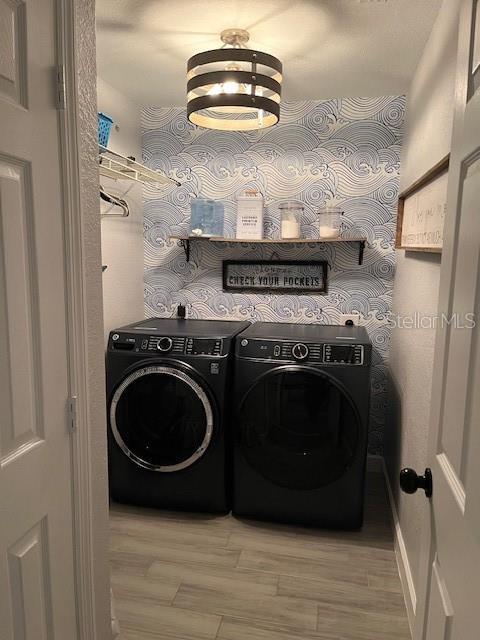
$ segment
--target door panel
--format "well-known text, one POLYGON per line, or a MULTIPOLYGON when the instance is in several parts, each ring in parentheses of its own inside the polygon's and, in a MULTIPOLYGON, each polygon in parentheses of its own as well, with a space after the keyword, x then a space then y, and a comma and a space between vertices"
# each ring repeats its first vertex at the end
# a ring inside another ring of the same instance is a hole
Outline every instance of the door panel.
MULTIPOLYGON (((475 348, 471 359, 470 374, 470 399, 468 415, 468 436, 465 440, 464 458, 465 462, 464 480, 465 492, 465 519, 479 549, 480 547, 480 465, 479 461, 480 443, 480 365, 479 330, 477 325, 475 339, 475 348)), ((477 298, 475 308, 477 323, 480 316, 480 292, 477 288, 477 298)), ((479 267, 478 280, 480 284, 480 267, 479 267)))
POLYGON ((433 566, 428 616, 432 623, 429 627, 426 640, 451 640, 451 631, 453 619, 453 613, 450 600, 445 583, 442 577, 440 567, 436 559, 433 566))
POLYGON ((460 220, 458 235, 458 244, 461 249, 457 257, 452 297, 453 322, 457 325, 449 325, 448 332, 449 347, 448 351, 445 389, 444 414, 441 429, 441 440, 442 448, 460 481, 464 483, 465 466, 464 461, 465 444, 468 440, 469 423, 466 419, 471 398, 471 369, 472 345, 476 337, 477 329, 471 327, 474 323, 476 292, 479 282, 479 250, 478 237, 472 231, 476 227, 478 215, 478 202, 480 202, 480 159, 468 164, 462 169, 462 180, 459 186, 460 220), (458 424, 465 424, 465 428, 459 432, 458 424))
POLYGON ((480 87, 480 4, 477 0, 474 12, 474 20, 473 53, 471 58, 470 79, 470 88, 469 92, 472 96, 480 87))
POLYGON ((71 440, 67 412, 70 388, 67 343, 65 252, 58 117, 55 107, 56 35, 56 0, 0 0, 0 392, 0 625, 2 640, 24 640, 77 639, 72 498, 71 440))
POLYGON ((25 3, 20 0, 0 0, 0 97, 22 106, 27 107, 27 76, 26 53, 26 14, 25 3))
POLYGON ((51 588, 48 567, 50 563, 47 536, 48 526, 45 518, 28 532, 15 544, 8 550, 8 559, 11 588, 14 640, 48 640, 53 637, 52 631, 51 588))
POLYGON ((4 417, 0 426, 0 459, 2 463, 21 449, 43 437, 41 406, 38 336, 36 332, 39 322, 34 258, 33 219, 31 185, 28 165, 12 158, 0 157, 0 253, 3 257, 0 267, 0 313, 2 317, 2 325, 5 329, 0 337, 0 351, 1 361, 9 364, 0 371, 0 394, 4 417))

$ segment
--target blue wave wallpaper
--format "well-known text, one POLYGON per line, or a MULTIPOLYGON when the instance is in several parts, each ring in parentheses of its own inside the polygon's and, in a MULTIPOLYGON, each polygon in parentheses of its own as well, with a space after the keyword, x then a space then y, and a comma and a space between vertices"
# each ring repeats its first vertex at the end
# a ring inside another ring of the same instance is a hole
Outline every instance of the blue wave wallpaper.
POLYGON ((145 292, 146 317, 175 315, 178 303, 186 305, 189 317, 212 319, 239 319, 299 323, 336 324, 343 313, 359 313, 374 345, 370 438, 370 452, 381 453, 383 440, 390 331, 388 317, 391 305, 395 262, 394 241, 399 180, 401 142, 405 108, 404 96, 336 99, 324 101, 282 102, 280 123, 270 129, 248 133, 211 131, 194 127, 187 121, 185 108, 145 108, 142 113, 143 154, 146 164, 167 173, 181 182, 181 187, 144 188, 145 292), (225 207, 225 236, 234 237, 236 216, 235 197, 247 187, 256 187, 265 195, 265 236, 275 238, 279 233, 279 202, 290 199, 300 200, 305 206, 302 230, 304 237, 318 237, 318 208, 325 204, 341 206, 344 211, 344 235, 365 235, 368 239, 363 265, 359 267, 357 244, 240 245, 202 242, 192 243, 191 258, 187 263, 183 250, 171 236, 188 235, 191 198, 199 196, 222 200, 225 207), (330 266, 327 295, 266 295, 223 292, 221 278, 222 259, 327 259, 330 266))

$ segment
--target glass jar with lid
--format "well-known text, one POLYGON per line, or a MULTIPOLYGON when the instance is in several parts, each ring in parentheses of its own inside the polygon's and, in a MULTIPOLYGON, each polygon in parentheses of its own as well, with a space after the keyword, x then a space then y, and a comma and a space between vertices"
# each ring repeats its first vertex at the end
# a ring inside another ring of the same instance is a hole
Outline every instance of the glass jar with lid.
POLYGON ((303 204, 298 201, 287 201, 279 204, 280 216, 281 239, 296 239, 300 238, 301 231, 301 221, 304 208, 303 204))
POLYGON ((319 235, 320 239, 334 239, 339 237, 342 229, 342 219, 343 211, 340 207, 327 206, 318 210, 319 218, 319 235))

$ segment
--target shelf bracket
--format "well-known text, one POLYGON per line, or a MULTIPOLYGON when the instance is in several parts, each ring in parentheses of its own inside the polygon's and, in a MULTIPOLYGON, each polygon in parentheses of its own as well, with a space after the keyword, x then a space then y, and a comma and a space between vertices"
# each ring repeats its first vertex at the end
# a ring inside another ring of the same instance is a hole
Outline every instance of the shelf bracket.
POLYGON ((183 248, 185 254, 186 260, 188 263, 190 260, 190 240, 188 239, 181 239, 178 241, 178 245, 183 248))
POLYGON ((363 264, 363 260, 365 245, 366 244, 365 240, 363 240, 359 242, 359 249, 358 264, 361 265, 363 264))

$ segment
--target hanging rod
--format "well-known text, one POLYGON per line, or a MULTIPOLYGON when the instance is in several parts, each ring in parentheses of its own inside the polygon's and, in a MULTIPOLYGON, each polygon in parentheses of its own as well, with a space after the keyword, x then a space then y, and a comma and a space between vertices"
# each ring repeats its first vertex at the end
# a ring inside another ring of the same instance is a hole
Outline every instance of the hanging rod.
POLYGON ((130 213, 128 202, 122 198, 113 195, 109 193, 100 184, 100 197, 103 201, 107 202, 113 206, 116 206, 122 209, 123 213, 102 213, 101 215, 105 217, 128 217, 130 213))

